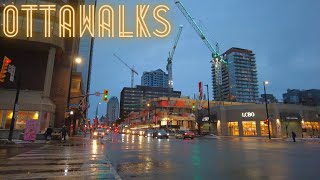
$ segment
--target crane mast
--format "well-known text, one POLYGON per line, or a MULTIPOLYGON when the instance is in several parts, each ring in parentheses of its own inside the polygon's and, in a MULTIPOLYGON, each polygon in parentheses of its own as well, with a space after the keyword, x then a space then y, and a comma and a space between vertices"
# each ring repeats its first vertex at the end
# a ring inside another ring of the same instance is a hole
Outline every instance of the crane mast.
POLYGON ((215 81, 218 86, 219 89, 221 84, 222 86, 222 70, 221 65, 222 63, 227 64, 227 63, 222 57, 219 53, 219 50, 215 49, 214 47, 209 41, 207 37, 197 24, 192 17, 185 8, 181 2, 182 1, 176 0, 175 1, 175 3, 179 9, 186 18, 190 24, 207 47, 210 51, 211 51, 213 60, 212 61, 213 64, 215 69, 215 81))
POLYGON ((168 86, 169 88, 173 88, 173 81, 172 64, 173 57, 175 53, 175 51, 177 46, 182 32, 183 27, 184 26, 180 25, 178 33, 175 39, 173 48, 172 48, 171 52, 169 52, 168 62, 167 63, 167 68, 166 66, 168 73, 168 86))
POLYGON ((131 67, 126 63, 118 56, 114 53, 113 56, 114 54, 114 58, 115 57, 127 67, 131 70, 131 88, 133 88, 134 84, 134 76, 135 74, 138 75, 138 73, 134 68, 134 67, 135 66, 131 67))

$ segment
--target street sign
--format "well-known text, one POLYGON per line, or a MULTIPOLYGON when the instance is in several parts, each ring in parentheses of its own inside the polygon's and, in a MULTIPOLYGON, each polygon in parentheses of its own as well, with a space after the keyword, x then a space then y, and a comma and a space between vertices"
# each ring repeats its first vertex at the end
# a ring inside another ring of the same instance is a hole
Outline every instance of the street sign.
POLYGON ((100 92, 96 92, 95 95, 96 96, 100 96, 100 92))
POLYGON ((8 67, 8 71, 10 74, 10 81, 13 82, 14 82, 14 79, 16 68, 14 65, 9 65, 8 67))

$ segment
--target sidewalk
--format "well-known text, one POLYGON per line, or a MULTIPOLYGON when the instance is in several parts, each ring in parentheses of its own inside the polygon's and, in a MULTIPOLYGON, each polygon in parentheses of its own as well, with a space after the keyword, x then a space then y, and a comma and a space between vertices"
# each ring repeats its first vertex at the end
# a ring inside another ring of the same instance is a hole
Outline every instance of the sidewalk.
MULTIPOLYGON (((112 165, 110 161, 106 158, 103 141, 89 139, 81 137, 72 137, 66 142, 56 142, 44 143, 41 147, 32 149, 33 150, 9 158, 0 164, 0 179, 114 179, 119 180, 121 179, 112 165)), ((18 141, 17 144, 24 144, 18 141)), ((41 142, 36 142, 33 144, 38 144, 41 142)))

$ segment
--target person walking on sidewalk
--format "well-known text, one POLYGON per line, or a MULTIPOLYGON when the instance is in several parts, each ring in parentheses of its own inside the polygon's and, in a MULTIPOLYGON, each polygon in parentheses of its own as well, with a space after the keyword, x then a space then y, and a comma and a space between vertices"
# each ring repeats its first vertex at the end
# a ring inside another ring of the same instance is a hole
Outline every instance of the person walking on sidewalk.
POLYGON ((49 126, 46 130, 45 133, 45 137, 46 141, 50 141, 52 138, 52 134, 53 130, 50 124, 49 126))
POLYGON ((292 137, 294 142, 296 142, 296 133, 292 131, 292 137))
POLYGON ((66 141, 67 131, 67 129, 65 125, 64 125, 61 130, 62 140, 65 141, 66 141))

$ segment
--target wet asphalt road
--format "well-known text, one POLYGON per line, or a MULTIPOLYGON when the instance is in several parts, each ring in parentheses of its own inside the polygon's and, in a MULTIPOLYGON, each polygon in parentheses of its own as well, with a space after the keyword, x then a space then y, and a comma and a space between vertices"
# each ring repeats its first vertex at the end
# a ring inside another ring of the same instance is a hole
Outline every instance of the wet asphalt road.
POLYGON ((197 138, 193 140, 186 140, 170 138, 161 140, 129 135, 111 134, 104 143, 106 155, 118 172, 122 179, 181 179, 185 180, 190 179, 198 180, 207 179, 217 179, 221 180, 226 179, 241 179, 245 180, 254 179, 268 179, 313 180, 320 179, 318 171, 320 162, 320 143, 292 142, 284 142, 281 140, 263 140, 248 138, 235 138, 205 139, 197 138))

